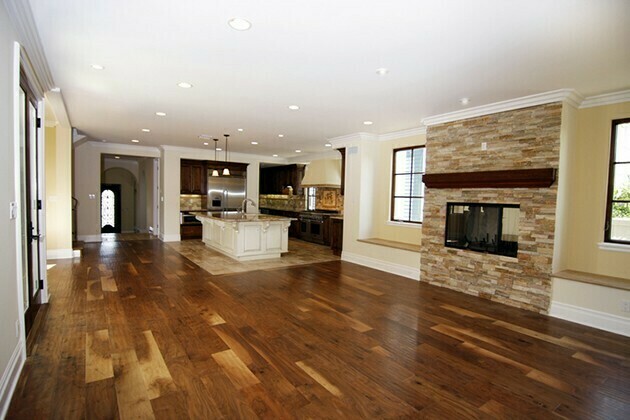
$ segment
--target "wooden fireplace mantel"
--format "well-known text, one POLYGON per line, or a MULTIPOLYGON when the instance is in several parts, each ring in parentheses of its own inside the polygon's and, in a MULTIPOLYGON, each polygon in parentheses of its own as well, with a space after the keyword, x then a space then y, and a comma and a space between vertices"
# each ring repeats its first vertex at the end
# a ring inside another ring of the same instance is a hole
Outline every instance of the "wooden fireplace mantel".
POLYGON ((556 168, 540 168, 538 169, 527 169, 511 170, 489 171, 467 172, 449 173, 427 174, 423 175, 423 181, 426 187, 431 188, 528 188, 550 187, 555 182, 556 176, 556 168))

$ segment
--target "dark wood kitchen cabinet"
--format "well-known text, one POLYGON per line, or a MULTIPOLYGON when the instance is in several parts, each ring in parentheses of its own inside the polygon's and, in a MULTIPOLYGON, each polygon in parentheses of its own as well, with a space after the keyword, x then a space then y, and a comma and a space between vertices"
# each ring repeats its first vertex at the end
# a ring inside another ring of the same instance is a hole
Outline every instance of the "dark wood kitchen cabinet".
POLYGON ((207 174, 205 161, 190 160, 182 159, 180 169, 180 194, 206 194, 206 178, 207 174))
POLYGON ((334 255, 339 256, 341 255, 343 246, 343 219, 341 218, 334 217, 330 219, 331 224, 330 228, 331 234, 331 247, 334 255))
POLYGON ((247 177, 247 163, 232 162, 216 161, 207 161, 206 164, 207 174, 211 175, 213 170, 217 170, 222 177, 223 171, 227 167, 230 171, 230 177, 247 177))
POLYGON ((303 195, 303 190, 301 184, 304 175, 305 165, 301 164, 293 164, 291 165, 286 165, 263 168, 260 169, 259 190, 261 194, 282 194, 283 189, 290 185, 293 189, 293 195, 303 195))

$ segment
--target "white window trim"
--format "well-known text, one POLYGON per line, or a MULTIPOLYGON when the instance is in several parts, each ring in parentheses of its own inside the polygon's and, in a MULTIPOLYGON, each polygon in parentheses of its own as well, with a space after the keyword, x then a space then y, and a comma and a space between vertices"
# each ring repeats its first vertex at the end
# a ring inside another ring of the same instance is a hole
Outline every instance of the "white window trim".
POLYGON ((395 221, 389 219, 387 220, 386 221, 386 225, 393 226, 405 227, 409 228, 422 229, 422 222, 418 223, 411 222, 395 221))

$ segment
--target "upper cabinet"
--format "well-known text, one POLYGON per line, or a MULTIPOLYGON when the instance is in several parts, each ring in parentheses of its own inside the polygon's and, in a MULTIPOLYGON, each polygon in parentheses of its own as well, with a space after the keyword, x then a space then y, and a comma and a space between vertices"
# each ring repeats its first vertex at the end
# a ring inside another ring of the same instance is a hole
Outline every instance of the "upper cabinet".
POLYGON ((291 186, 293 190, 293 195, 299 195, 303 194, 303 190, 301 184, 304 173, 305 164, 294 164, 288 165, 260 168, 259 189, 260 194, 281 194, 286 187, 291 186))
POLYGON ((206 187, 206 162, 204 161, 191 160, 181 159, 180 176, 180 180, 181 184, 180 191, 181 194, 207 194, 206 187))
POLYGON ((216 161, 207 161, 207 174, 211 175, 214 170, 218 170, 219 176, 223 176, 223 170, 228 167, 231 177, 247 177, 247 163, 232 162, 216 161))

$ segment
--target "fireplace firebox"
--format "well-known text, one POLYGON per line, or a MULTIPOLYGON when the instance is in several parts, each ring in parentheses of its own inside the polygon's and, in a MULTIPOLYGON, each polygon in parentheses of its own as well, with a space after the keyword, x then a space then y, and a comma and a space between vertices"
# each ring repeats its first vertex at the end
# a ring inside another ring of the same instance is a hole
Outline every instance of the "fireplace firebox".
POLYGON ((520 205, 512 204, 474 203, 449 203, 447 205, 446 219, 445 246, 449 247, 512 257, 517 257, 518 247, 518 225, 520 213, 520 205))

